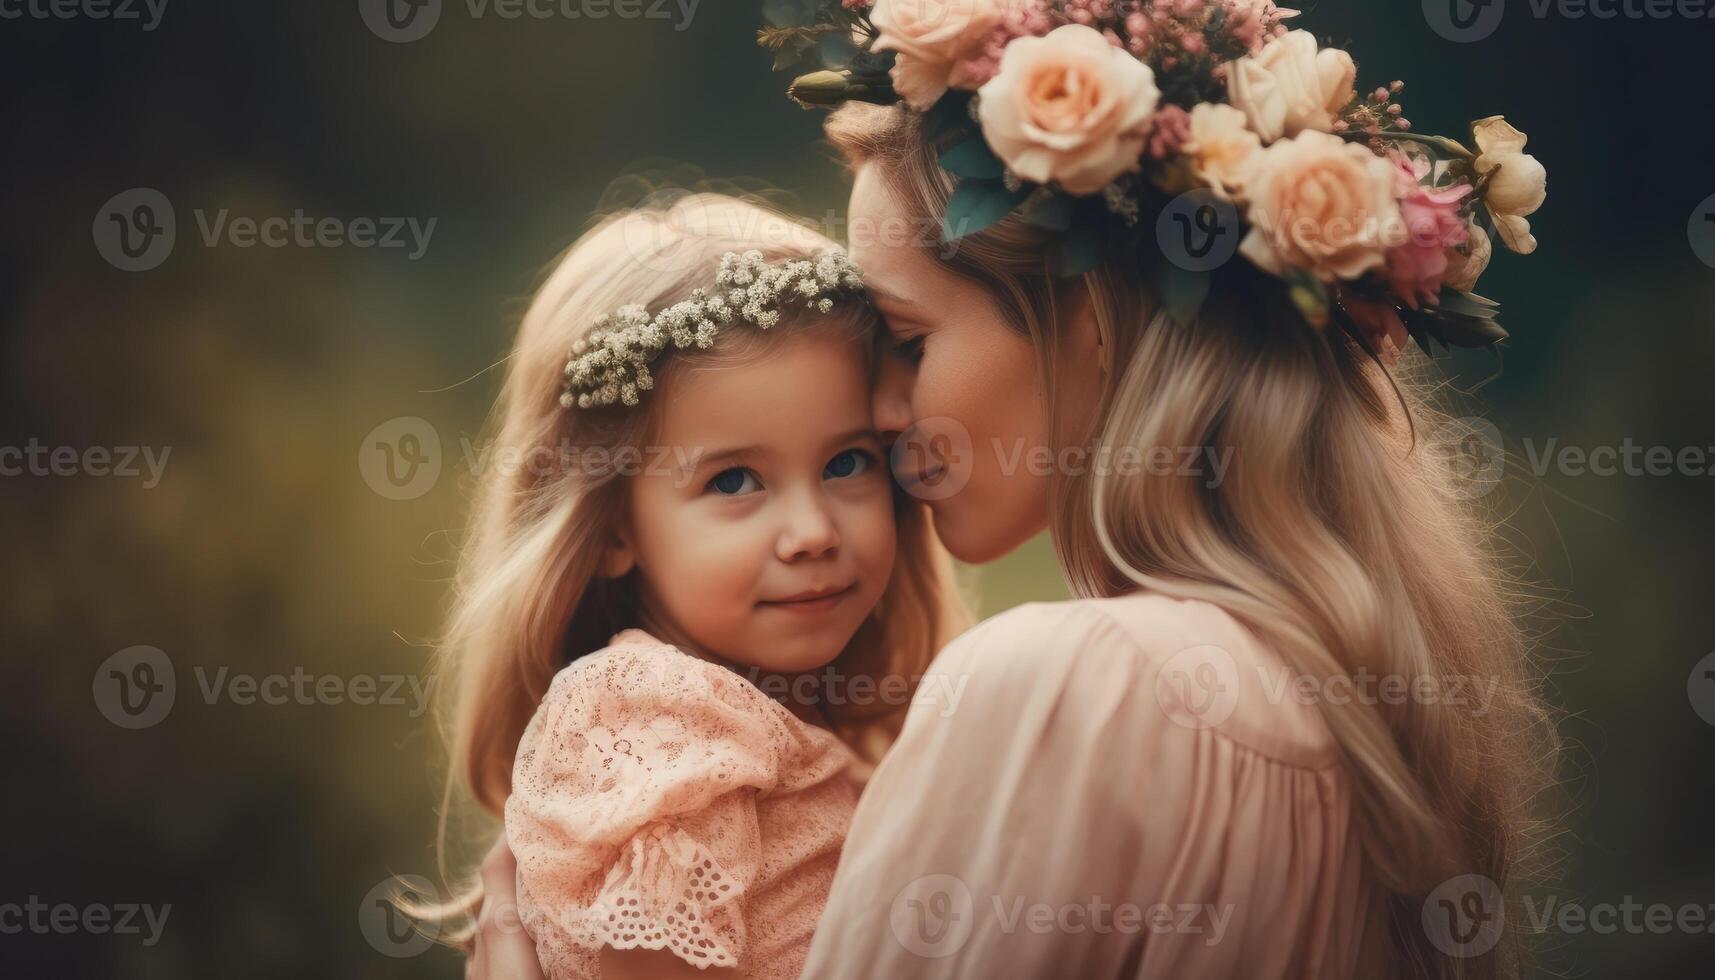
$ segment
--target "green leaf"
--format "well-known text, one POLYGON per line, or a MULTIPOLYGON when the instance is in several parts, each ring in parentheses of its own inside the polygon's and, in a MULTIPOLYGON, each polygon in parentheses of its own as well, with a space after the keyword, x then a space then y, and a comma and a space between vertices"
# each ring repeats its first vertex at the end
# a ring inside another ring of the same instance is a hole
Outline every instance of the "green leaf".
POLYGON ((1063 278, 1082 275, 1098 267, 1103 259, 1103 239, 1099 229, 1084 223, 1079 223, 1070 229, 1058 244, 1053 259, 1054 271, 1063 278))
POLYGON ((922 115, 922 131, 924 138, 930 142, 938 143, 944 138, 954 133, 977 130, 977 124, 969 115, 972 93, 950 90, 922 115))
POLYGON ((1493 318, 1467 316, 1456 314, 1444 314, 1435 318, 1439 337, 1444 343, 1465 348, 1480 348, 1489 347, 1506 339, 1510 334, 1493 318))
POLYGON ((823 35, 819 43, 819 55, 825 68, 837 70, 849 68, 858 50, 847 35, 836 33, 828 33, 823 35))
POLYGON ((1329 320, 1330 299, 1325 284, 1310 274, 1297 269, 1288 269, 1284 276, 1289 288, 1289 296, 1301 314, 1310 325, 1319 329, 1324 328, 1329 320))
POLYGON ((1165 312, 1181 325, 1188 325, 1194 322, 1201 307, 1208 295, 1210 287, 1209 273, 1188 271, 1169 261, 1158 263, 1155 268, 1156 287, 1165 312))
POLYGON ((1021 214, 1030 225, 1052 231, 1065 231, 1070 228, 1076 211, 1074 199, 1068 195, 1042 187, 1027 200, 1021 214))
POLYGON ((965 179, 960 182, 949 201, 943 223, 943 237, 949 242, 985 229, 1005 217, 1028 193, 1025 189, 1009 190, 999 180, 965 179))
POLYGON ((818 0, 765 0, 762 6, 764 20, 772 27, 806 27, 814 24, 818 16, 818 0))
POLYGON ((1005 166, 989 147, 984 139, 979 136, 958 144, 941 154, 938 161, 941 167, 958 176, 967 178, 996 179, 1003 177, 1005 166))
POLYGON ((1493 319, 1498 313, 1499 303, 1478 295, 1443 287, 1438 296, 1436 307, 1441 310, 1482 318, 1493 319))

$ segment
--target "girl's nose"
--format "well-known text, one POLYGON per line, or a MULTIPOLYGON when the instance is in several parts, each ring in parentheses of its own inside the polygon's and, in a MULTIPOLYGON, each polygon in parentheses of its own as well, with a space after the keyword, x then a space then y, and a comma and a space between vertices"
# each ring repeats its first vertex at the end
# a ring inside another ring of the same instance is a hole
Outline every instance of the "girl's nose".
POLYGON ((787 562, 808 558, 816 558, 832 552, 840 543, 837 527, 825 501, 819 493, 812 492, 803 495, 791 504, 778 544, 778 557, 787 562))

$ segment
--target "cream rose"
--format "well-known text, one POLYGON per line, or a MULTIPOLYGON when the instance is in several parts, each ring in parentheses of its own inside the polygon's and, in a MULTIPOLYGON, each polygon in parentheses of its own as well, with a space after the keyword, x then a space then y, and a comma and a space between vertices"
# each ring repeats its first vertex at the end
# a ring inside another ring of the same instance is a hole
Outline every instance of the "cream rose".
POLYGON ((1137 169, 1147 139, 1149 119, 1160 100, 1152 69, 1090 27, 1069 23, 1042 37, 1021 37, 1004 49, 998 73, 979 90, 979 121, 988 144, 1015 175, 1040 183, 1054 181, 1073 194, 1093 194, 1123 173, 1137 169))
POLYGON ((1538 209, 1546 198, 1546 170, 1536 158, 1522 152, 1528 137, 1498 115, 1473 123, 1473 137, 1480 151, 1473 166, 1479 174, 1487 174, 1499 168, 1488 184, 1482 198, 1495 222, 1496 232, 1508 248, 1519 254, 1530 254, 1538 246, 1525 217, 1538 209))
POLYGON ((869 17, 879 36, 872 50, 897 52, 891 75, 896 92, 914 109, 927 110, 947 92, 955 64, 980 53, 988 36, 1004 20, 1006 0, 876 0, 869 17))
POLYGON ((1492 244, 1487 233, 1472 220, 1467 223, 1468 241, 1464 244, 1469 250, 1468 256, 1457 247, 1448 248, 1446 252, 1448 263, 1443 285, 1464 292, 1473 291, 1477 281, 1489 265, 1492 255, 1492 244))
POLYGON ((1245 114, 1253 130, 1267 143, 1308 130, 1330 132, 1337 113, 1355 97, 1356 66, 1349 54, 1339 49, 1319 49, 1312 33, 1298 29, 1268 42, 1260 51, 1231 63, 1228 85, 1230 103, 1245 114))
POLYGON ((1262 148, 1260 137, 1248 127, 1245 113, 1227 104, 1203 103, 1194 107, 1189 116, 1189 136, 1182 149, 1189 159, 1193 173, 1208 184, 1217 198, 1230 201, 1242 197, 1247 176, 1262 148))
POLYGON ((1306 131, 1291 139, 1280 140, 1261 152, 1247 182, 1249 232, 1239 250, 1257 266, 1278 275, 1288 267, 1304 268, 1323 280, 1353 279, 1383 264, 1390 237, 1403 227, 1396 195, 1396 165, 1362 146, 1325 133, 1306 131))

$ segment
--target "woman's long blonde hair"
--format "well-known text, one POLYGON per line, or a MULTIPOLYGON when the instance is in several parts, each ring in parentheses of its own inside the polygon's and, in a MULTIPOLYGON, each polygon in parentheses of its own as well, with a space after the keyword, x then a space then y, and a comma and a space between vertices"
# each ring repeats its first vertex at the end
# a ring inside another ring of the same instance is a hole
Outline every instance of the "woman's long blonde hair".
MULTIPOLYGON (((1366 670, 1375 676, 1480 678, 1497 684, 1487 713, 1447 703, 1319 703, 1354 777, 1355 821, 1372 876, 1388 894, 1388 943, 1397 973, 1430 977, 1508 975, 1519 969, 1516 942, 1470 960, 1445 957, 1430 943, 1420 917, 1427 892, 1450 877, 1474 872, 1516 886, 1543 828, 1531 816, 1553 772, 1557 742, 1531 666, 1531 649, 1520 616, 1530 601, 1495 548, 1493 519, 1466 505, 1443 456, 1423 451, 1425 433, 1451 425, 1424 382, 1391 384, 1377 360, 1349 336, 1307 327, 1261 275, 1241 289, 1217 287, 1191 324, 1164 315, 1144 279, 1141 253, 1116 247, 1099 268, 1068 284, 1049 272, 1046 234, 1014 216, 929 254, 946 268, 985 287, 1009 326, 1034 342, 1044 388, 1050 392, 1062 339, 1056 311, 1087 303, 1099 332, 1106 369, 1095 431, 1073 432, 1049 405, 1049 430, 1058 445, 1091 446, 1098 454, 1154 446, 1231 448, 1232 460, 1219 484, 1097 469, 1055 474, 1049 489, 1051 531, 1067 580, 1080 596, 1110 596, 1140 589, 1212 602, 1246 625, 1298 672, 1322 680, 1366 670)), ((910 112, 852 103, 831 115, 826 132, 851 169, 874 165, 911 219, 931 222, 944 213, 953 185, 910 112)))
MULTIPOLYGON (((615 581, 598 574, 611 531, 623 518, 627 465, 650 465, 647 449, 660 392, 646 393, 640 406, 570 411, 560 405, 562 372, 573 344, 602 315, 630 303, 655 311, 712 286, 722 253, 757 249, 770 261, 810 258, 836 244, 795 220, 761 204, 716 194, 685 194, 651 207, 609 214, 571 246, 549 273, 524 314, 490 424, 489 457, 512 465, 490 465, 475 493, 473 520, 457 573, 449 626, 438 657, 439 687, 453 698, 441 711, 451 761, 438 848, 445 878, 447 821, 459 783, 489 815, 499 816, 510 790, 514 756, 520 737, 555 674, 581 655, 601 649, 615 631, 639 624, 632 575, 615 581)), ((970 613, 923 504, 895 488, 898 558, 879 605, 835 663, 847 675, 919 677, 938 648, 970 625, 970 613)), ((827 330, 852 342, 855 357, 872 357, 878 320, 866 303, 843 301, 826 316, 789 311, 767 332, 737 325, 719 332, 713 348, 670 353, 656 373, 661 388, 687 367, 750 362, 801 329, 827 330)), ((897 732, 908 700, 825 706, 837 731, 865 761, 873 762, 897 732)), ((452 903, 410 909, 423 918, 449 924, 474 912, 481 897, 472 877, 461 875, 452 903)), ((442 932, 458 943, 469 937, 468 921, 442 932)))

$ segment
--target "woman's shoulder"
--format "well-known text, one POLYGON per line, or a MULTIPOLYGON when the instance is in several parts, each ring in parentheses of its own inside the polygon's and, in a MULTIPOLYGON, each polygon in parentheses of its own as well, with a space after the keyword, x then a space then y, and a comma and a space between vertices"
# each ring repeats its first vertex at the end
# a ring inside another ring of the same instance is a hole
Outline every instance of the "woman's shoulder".
POLYGON ((1138 592, 1121 596, 1024 603, 986 619, 947 645, 929 670, 939 689, 1001 702, 1003 710, 1025 710, 1026 702, 1055 698, 1067 719, 1099 717, 1112 711, 1115 695, 1148 692, 1149 696, 1124 698, 1125 710, 1150 712, 1179 730, 1209 731, 1282 763, 1320 769, 1338 762, 1337 746, 1305 688, 1279 656, 1225 610, 1209 602, 1138 592))

